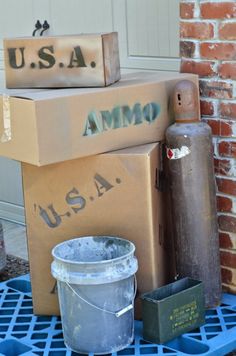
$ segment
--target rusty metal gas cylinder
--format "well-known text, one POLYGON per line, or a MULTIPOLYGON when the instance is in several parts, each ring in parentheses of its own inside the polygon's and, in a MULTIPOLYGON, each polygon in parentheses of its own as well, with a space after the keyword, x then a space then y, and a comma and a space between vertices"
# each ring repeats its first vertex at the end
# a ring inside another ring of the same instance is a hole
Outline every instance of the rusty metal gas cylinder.
POLYGON ((211 136, 211 129, 207 124, 200 121, 198 91, 196 85, 189 81, 184 80, 178 83, 174 90, 173 101, 176 123, 170 126, 166 132, 166 149, 168 161, 168 166, 170 178, 170 185, 172 204, 172 210, 175 244, 177 272, 179 277, 189 277, 203 281, 206 307, 214 307, 220 303, 221 295, 221 282, 219 248, 219 240, 217 219, 215 181, 213 162, 213 148, 211 136))

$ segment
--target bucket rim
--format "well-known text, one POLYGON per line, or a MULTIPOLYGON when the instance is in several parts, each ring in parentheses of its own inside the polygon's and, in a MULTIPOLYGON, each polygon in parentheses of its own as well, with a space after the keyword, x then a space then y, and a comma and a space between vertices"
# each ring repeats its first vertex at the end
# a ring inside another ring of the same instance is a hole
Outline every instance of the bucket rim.
POLYGON ((111 235, 84 235, 80 237, 71 238, 73 239, 66 240, 54 246, 51 252, 52 255, 54 259, 63 262, 70 264, 83 265, 85 264, 93 266, 99 263, 99 265, 103 264, 107 264, 113 262, 117 262, 121 260, 125 259, 130 255, 134 255, 136 248, 133 242, 130 241, 119 236, 111 235), (82 261, 77 261, 71 260, 56 256, 55 253, 56 248, 57 248, 66 243, 71 242, 69 241, 79 240, 83 238, 93 238, 96 237, 101 238, 99 237, 108 238, 114 238, 118 240, 124 241, 129 243, 131 247, 131 250, 126 254, 122 256, 111 259, 99 261, 86 261, 88 262, 82 261))

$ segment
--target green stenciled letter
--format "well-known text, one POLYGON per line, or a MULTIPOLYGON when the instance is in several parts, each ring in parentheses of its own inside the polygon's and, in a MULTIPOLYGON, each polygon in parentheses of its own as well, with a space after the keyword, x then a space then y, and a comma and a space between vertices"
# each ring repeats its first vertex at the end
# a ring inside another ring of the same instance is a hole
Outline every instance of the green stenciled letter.
POLYGON ((99 197, 101 197, 104 193, 113 188, 113 185, 108 182, 107 180, 97 173, 96 173, 94 177, 94 182, 97 190, 98 196, 99 197), (102 191, 103 190, 105 191, 102 191))
POLYGON ((39 58, 48 63, 46 64, 45 64, 41 61, 39 61, 39 68, 42 69, 47 69, 53 67, 56 61, 53 55, 54 51, 53 46, 46 46, 39 49, 38 54, 39 58), (52 54, 50 54, 51 52, 52 54))
POLYGON ((66 202, 70 205, 79 205, 76 207, 72 207, 72 210, 76 213, 85 207, 86 203, 86 201, 83 197, 79 195, 79 191, 74 187, 71 191, 67 193, 66 198, 66 202))
POLYGON ((126 127, 132 124, 137 125, 142 123, 142 110, 141 105, 140 103, 136 103, 132 109, 127 105, 122 106, 118 106, 116 107, 112 110, 113 126, 114 129, 124 127, 126 127))
POLYGON ((102 132, 102 130, 101 126, 99 122, 99 117, 97 117, 96 112, 92 111, 93 112, 90 112, 86 121, 85 128, 83 135, 84 136, 90 136, 94 134, 98 134, 98 133, 102 132))
POLYGON ((123 106, 121 107, 122 117, 122 121, 123 127, 126 127, 132 124, 137 125, 142 123, 142 110, 141 105, 140 103, 136 103, 133 108, 132 111, 129 106, 123 106))
POLYGON ((143 109, 143 115, 146 121, 150 123, 154 121, 156 119, 160 112, 160 108, 159 104, 153 102, 145 105, 143 109))
POLYGON ((9 63, 11 67, 11 68, 15 69, 19 69, 25 66, 24 52, 25 48, 23 47, 20 48, 18 48, 20 56, 21 56, 21 63, 17 64, 16 52, 17 48, 10 48, 6 49, 8 50, 9 59, 9 63))
POLYGON ((114 108, 112 111, 113 125, 113 129, 116 129, 121 127, 121 107, 119 106, 115 107, 114 108))
POLYGON ((73 52, 71 54, 70 62, 68 66, 68 68, 81 67, 87 67, 85 63, 84 59, 80 46, 76 46, 78 47, 75 47, 73 52), (74 63, 75 65, 72 64, 74 63))
POLYGON ((113 127, 113 119, 112 115, 110 111, 101 111, 101 115, 103 130, 104 131, 109 130, 107 129, 112 129, 113 127))
POLYGON ((55 228, 59 226, 60 225, 62 220, 60 215, 56 212, 52 204, 51 204, 47 207, 50 212, 51 217, 49 215, 45 209, 43 209, 39 204, 39 213, 42 218, 47 225, 51 228, 55 228), (52 217, 52 220, 51 218, 52 217))

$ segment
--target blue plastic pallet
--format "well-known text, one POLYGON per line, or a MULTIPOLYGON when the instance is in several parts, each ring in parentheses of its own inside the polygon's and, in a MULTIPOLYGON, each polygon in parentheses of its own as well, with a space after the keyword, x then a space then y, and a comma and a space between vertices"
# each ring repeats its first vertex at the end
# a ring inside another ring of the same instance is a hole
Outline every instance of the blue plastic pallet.
MULTIPOLYGON (((29 356, 35 355, 44 356, 72 356, 81 355, 67 349, 64 344, 60 317, 46 316, 37 316, 33 315, 30 280, 28 275, 0 283, 0 355, 11 356, 16 356, 20 355, 29 356)), ((183 356, 189 355, 218 356, 222 356, 232 351, 236 350, 236 296, 224 294, 223 299, 223 304, 219 307, 212 309, 206 311, 206 324, 200 328, 185 334, 164 345, 151 344, 142 339, 142 322, 135 322, 135 339, 132 345, 127 348, 111 355, 113 356, 124 355, 122 356, 141 355, 151 356, 156 355, 161 356, 172 356, 176 355, 183 356)))

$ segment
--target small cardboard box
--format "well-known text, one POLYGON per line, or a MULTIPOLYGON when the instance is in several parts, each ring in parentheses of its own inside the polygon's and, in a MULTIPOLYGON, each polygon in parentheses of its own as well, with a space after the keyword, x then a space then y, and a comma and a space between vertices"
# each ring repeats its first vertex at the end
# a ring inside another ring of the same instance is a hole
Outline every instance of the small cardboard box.
POLYGON ((39 166, 110 151, 133 146, 162 140, 166 129, 171 123, 172 119, 171 110, 168 105, 170 95, 175 84, 179 81, 185 79, 191 80, 198 85, 198 77, 194 75, 163 72, 155 73, 134 73, 124 76, 122 80, 112 86, 105 88, 41 90, 33 90, 29 92, 23 90, 9 91, 0 99, 0 155, 39 166))
MULTIPOLYGON (((139 265, 137 276, 139 294, 165 284, 168 280, 172 264, 171 257, 167 258, 168 250, 169 236, 165 236, 165 228, 163 218, 163 194, 157 190, 160 165, 159 157, 160 144, 154 143, 108 153, 41 167, 37 167, 23 162, 22 167, 29 257, 33 298, 34 314, 58 314, 59 310, 55 288, 55 281, 51 275, 50 268, 52 260, 51 251, 54 246, 63 241, 76 237, 88 235, 111 235, 119 236, 134 242, 139 265)), ((140 312, 136 310, 136 317, 140 317, 140 312)))
POLYGON ((118 37, 117 32, 102 34, 88 34, 64 36, 44 37, 13 38, 4 40, 4 48, 6 83, 6 88, 31 88, 74 87, 102 87, 112 84, 120 79, 120 65, 119 60, 118 37))
POLYGON ((183 278, 173 283, 169 284, 147 293, 142 296, 143 336, 144 339, 150 342, 159 343, 164 343, 184 333, 192 330, 204 324, 205 320, 205 306, 203 288, 203 283, 200 281, 194 280, 190 278, 183 278))

